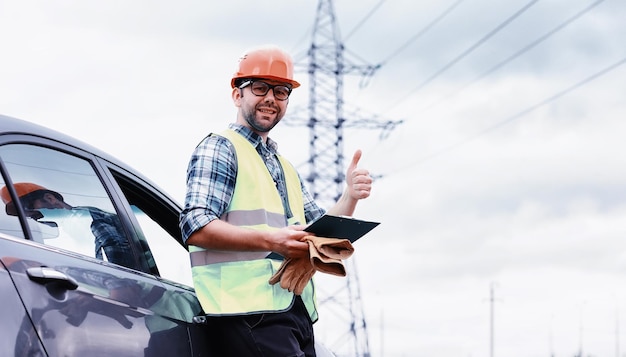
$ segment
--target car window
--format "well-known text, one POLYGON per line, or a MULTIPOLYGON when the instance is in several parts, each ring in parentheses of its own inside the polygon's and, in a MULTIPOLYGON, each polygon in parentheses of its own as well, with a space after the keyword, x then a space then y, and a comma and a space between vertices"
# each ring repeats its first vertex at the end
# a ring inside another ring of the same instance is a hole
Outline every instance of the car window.
POLYGON ((153 191, 143 186, 139 185, 137 181, 131 179, 117 171, 113 170, 113 175, 130 205, 133 215, 141 228, 141 238, 147 241, 151 254, 158 268, 159 275, 166 279, 192 287, 191 269, 188 250, 181 244, 180 231, 178 224, 179 210, 166 203, 153 191))
MULTIPOLYGON (((23 144, 11 144, 0 147, 0 155, 23 209, 34 239, 43 243, 95 258, 134 268, 137 263, 133 250, 112 202, 98 175, 89 161, 63 152, 40 146, 23 144)), ((11 217, 17 215, 15 202, 9 198, 6 186, 2 185, 3 200, 5 204, 5 214, 2 218, 3 228, 14 229, 10 224, 4 225, 4 220, 15 222, 11 217)))
POLYGON ((132 210, 141 226, 149 245, 161 277, 190 286, 192 285, 191 267, 189 263, 189 253, 175 240, 154 220, 150 217, 139 207, 132 205, 132 210))

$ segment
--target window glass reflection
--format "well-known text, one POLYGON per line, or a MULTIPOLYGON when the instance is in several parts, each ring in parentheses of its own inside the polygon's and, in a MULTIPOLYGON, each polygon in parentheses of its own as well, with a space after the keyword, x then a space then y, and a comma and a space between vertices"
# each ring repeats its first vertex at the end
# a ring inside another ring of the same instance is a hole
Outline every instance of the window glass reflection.
MULTIPOLYGON (((93 168, 88 161, 59 151, 33 145, 15 144, 0 147, 0 153, 33 232, 38 234, 44 243, 129 267, 135 267, 135 261, 132 250, 110 198, 93 168)), ((17 215, 15 202, 4 200, 7 216, 17 215)), ((2 190, 6 192, 6 186, 2 185, 2 190)))
POLYGON ((189 262, 189 253, 170 235, 156 222, 146 214, 138 207, 133 204, 132 209, 150 246, 152 255, 153 255, 159 270, 160 276, 167 279, 190 286, 194 286, 191 274, 191 268, 189 262))

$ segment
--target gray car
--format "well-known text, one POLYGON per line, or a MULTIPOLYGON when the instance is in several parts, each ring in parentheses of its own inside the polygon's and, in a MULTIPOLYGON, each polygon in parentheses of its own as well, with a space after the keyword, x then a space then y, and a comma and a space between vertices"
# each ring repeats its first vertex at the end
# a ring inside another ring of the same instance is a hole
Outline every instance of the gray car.
POLYGON ((178 225, 179 206, 150 181, 126 165, 89 145, 49 129, 10 117, 0 116, 0 195, 3 203, 0 218, 0 356, 206 356, 208 338, 203 329, 201 308, 192 288, 188 254, 182 242, 178 225))

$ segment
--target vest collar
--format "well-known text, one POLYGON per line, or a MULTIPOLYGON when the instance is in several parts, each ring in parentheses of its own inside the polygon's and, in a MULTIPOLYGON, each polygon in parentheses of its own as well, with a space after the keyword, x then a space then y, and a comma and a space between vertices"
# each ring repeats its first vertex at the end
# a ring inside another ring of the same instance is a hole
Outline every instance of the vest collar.
POLYGON ((249 141, 254 147, 258 149, 259 145, 264 146, 273 154, 276 154, 278 150, 278 144, 268 136, 267 143, 263 144, 263 138, 249 128, 235 123, 229 124, 229 129, 233 130, 241 135, 249 141))

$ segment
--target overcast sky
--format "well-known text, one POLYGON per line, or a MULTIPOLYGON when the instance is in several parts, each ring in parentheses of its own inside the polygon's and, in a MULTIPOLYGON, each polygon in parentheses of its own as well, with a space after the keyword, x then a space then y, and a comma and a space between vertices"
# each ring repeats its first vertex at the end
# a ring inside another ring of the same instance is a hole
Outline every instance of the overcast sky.
MULTIPOLYGON (((584 356, 626 356, 626 65, 626 2, 619 0, 484 1, 336 0, 334 6, 349 63, 381 66, 364 88, 359 77, 345 76, 345 104, 383 120, 404 120, 385 140, 379 140, 379 130, 345 129, 345 156, 360 148, 364 150, 362 165, 378 176, 371 197, 358 206, 356 217, 383 223, 355 245, 355 262, 368 327, 371 356, 488 356, 490 352, 490 325, 494 327, 494 355, 516 357, 573 356, 582 349, 584 356)), ((222 130, 237 114, 231 102, 229 82, 239 56, 250 47, 271 42, 285 48, 305 64, 317 8, 317 1, 186 1, 0 0, 0 113, 48 126, 92 144, 140 170, 182 203, 187 160, 196 144, 209 132, 222 130)), ((280 124, 271 135, 279 144, 279 150, 298 166, 308 159, 308 129, 280 124)), ((308 74, 295 73, 304 86, 293 93, 289 109, 307 106, 308 74)))

